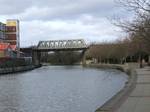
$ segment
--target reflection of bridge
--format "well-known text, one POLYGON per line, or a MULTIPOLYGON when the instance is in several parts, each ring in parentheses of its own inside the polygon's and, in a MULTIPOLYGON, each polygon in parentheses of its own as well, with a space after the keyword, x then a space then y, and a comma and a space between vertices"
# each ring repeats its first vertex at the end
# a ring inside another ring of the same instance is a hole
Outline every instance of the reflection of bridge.
MULTIPOLYGON (((85 54, 86 49, 88 49, 87 45, 83 39, 77 39, 75 40, 60 40, 44 41, 40 41, 37 46, 38 47, 33 48, 32 55, 33 59, 33 63, 37 65, 40 64, 41 52, 57 51, 75 51, 82 50, 82 54, 83 56, 84 57, 84 52, 85 54)), ((83 58, 83 60, 85 59, 83 58)))

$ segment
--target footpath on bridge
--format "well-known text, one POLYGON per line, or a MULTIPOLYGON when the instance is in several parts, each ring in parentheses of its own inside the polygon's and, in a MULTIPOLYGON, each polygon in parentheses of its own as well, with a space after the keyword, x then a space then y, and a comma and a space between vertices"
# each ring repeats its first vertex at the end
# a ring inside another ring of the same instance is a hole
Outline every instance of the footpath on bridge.
POLYGON ((145 67, 141 69, 136 69, 137 75, 137 77, 136 86, 128 97, 120 107, 116 110, 114 111, 117 112, 150 112, 150 67, 145 67))

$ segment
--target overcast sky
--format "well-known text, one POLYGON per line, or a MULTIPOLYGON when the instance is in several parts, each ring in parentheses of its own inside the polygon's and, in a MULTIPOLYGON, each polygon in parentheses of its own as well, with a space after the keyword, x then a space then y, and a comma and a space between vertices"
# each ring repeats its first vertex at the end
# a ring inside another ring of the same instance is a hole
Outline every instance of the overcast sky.
POLYGON ((37 44, 39 40, 47 40, 70 39, 84 39, 88 42, 93 42, 112 41, 118 38, 122 37, 122 35, 120 29, 112 24, 111 25, 110 19, 117 15, 119 17, 124 19, 125 18, 129 18, 131 15, 123 10, 122 8, 115 4, 114 0, 0 0, 0 21, 5 23, 6 19, 19 19, 20 21, 21 38, 20 36, 21 44, 21 46, 27 46, 35 44, 37 44))

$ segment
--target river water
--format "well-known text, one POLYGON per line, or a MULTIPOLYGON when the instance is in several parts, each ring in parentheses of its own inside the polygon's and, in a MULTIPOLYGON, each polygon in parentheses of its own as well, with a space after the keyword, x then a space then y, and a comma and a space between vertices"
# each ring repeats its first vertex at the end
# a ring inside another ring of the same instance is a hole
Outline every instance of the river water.
POLYGON ((0 76, 0 112, 94 112, 99 106, 103 104, 114 95, 121 89, 123 88, 128 77, 125 73, 116 70, 110 69, 109 70, 88 68, 84 68, 80 66, 47 66, 27 72, 15 74, 11 74, 0 76))

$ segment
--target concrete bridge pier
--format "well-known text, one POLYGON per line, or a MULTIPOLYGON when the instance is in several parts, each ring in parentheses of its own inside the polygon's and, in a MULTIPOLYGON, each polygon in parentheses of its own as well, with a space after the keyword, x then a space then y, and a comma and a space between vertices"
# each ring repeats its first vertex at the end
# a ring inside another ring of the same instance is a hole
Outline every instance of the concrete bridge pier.
POLYGON ((32 55, 32 59, 33 65, 38 66, 42 63, 40 63, 41 53, 35 50, 33 50, 32 55))
POLYGON ((86 65, 86 54, 85 56, 86 50, 83 50, 81 55, 82 59, 82 65, 86 65))
POLYGON ((148 60, 148 64, 150 64, 150 56, 149 54, 148 60))

